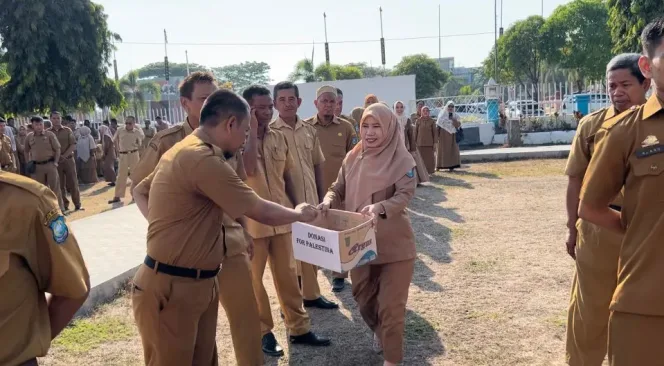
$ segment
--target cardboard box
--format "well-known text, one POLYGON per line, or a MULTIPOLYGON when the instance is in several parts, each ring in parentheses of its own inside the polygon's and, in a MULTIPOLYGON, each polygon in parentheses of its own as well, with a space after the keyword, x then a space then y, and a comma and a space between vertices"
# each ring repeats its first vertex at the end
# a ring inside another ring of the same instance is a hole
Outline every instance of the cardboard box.
POLYGON ((377 258, 377 250, 374 225, 371 220, 358 213, 335 210, 330 210, 325 218, 321 214, 318 219, 310 223, 295 222, 292 226, 292 234, 293 250, 295 259, 340 273, 348 271, 355 267, 363 265, 377 258))

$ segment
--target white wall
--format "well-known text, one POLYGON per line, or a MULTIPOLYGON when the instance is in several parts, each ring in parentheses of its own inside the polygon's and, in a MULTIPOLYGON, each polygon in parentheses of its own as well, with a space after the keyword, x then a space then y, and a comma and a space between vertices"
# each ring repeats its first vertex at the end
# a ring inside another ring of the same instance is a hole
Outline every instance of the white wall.
MULTIPOLYGON (((568 131, 537 132, 522 133, 521 136, 524 145, 560 144, 571 144, 575 135, 576 131, 572 130, 568 131)), ((496 134, 493 138, 493 144, 503 145, 503 144, 507 143, 507 134, 496 134)))
MULTIPOLYGON (((415 75, 407 75, 403 76, 381 77, 362 79, 320 82, 297 84, 302 101, 302 105, 299 109, 298 114, 301 118, 306 119, 316 114, 316 109, 314 104, 316 90, 323 85, 330 85, 338 88, 342 90, 344 97, 344 103, 343 114, 349 115, 353 108, 364 105, 364 99, 367 94, 375 94, 380 101, 385 101, 391 107, 396 100, 401 100, 408 107, 409 102, 415 99, 415 75)), ((274 85, 270 85, 268 88, 273 91, 274 85)), ((409 114, 413 111, 405 111, 409 114)))

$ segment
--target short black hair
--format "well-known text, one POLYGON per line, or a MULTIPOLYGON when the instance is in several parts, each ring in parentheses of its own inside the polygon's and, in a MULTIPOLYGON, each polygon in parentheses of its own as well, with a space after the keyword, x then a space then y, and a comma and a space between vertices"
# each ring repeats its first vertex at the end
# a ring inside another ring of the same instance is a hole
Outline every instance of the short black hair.
POLYGON ((116 118, 113 118, 109 121, 112 123, 116 123, 117 125, 118 122, 116 118))
POLYGON ((179 85, 180 96, 191 100, 195 85, 195 84, 200 83, 209 83, 216 84, 216 79, 214 75, 210 72, 202 71, 196 71, 186 76, 179 85))
POLYGON ((60 112, 56 110, 53 111, 52 110, 49 116, 49 118, 53 116, 54 115, 60 115, 60 112))
POLYGON ((161 116, 157 116, 156 115, 155 120, 160 120, 163 118, 161 116))
POLYGON ((14 117, 9 117, 8 116, 7 121, 14 121, 14 117))
POLYGON ((64 120, 70 122, 74 120, 74 118, 70 115, 66 115, 64 118, 64 120))
POLYGON ((339 96, 343 96, 343 93, 341 89, 337 88, 336 89, 337 95, 339 96))
POLYGON ((90 120, 85 119, 84 121, 84 125, 89 125, 90 124, 90 120))
POLYGON ((201 110, 200 121, 200 125, 214 127, 221 121, 226 120, 232 116, 234 116, 241 121, 245 119, 249 114, 249 105, 243 98, 231 90, 225 89, 219 89, 210 95, 205 101, 201 110))
POLYGON ((103 120, 102 123, 104 125, 109 126, 109 121, 107 120, 103 120))
POLYGON ((0 117, 0 123, 6 123, 6 120, 2 117, 0 117))
POLYGON ((610 71, 621 70, 627 70, 642 84, 646 79, 642 73, 639 67, 638 62, 640 55, 635 53, 623 53, 612 58, 608 64, 606 69, 607 75, 610 71))
POLYGON ((33 123, 43 123, 43 118, 38 116, 33 116, 30 118, 30 122, 33 123))
POLYGON ((643 53, 649 57, 653 57, 656 49, 659 47, 664 40, 664 17, 659 17, 661 18, 656 19, 647 25, 643 30, 641 36, 641 41, 643 49, 643 53))
POLYGON ((292 89, 295 91, 295 95, 298 99, 299 97, 299 90, 296 84, 293 83, 289 81, 282 81, 284 82, 280 82, 274 86, 274 97, 277 98, 278 92, 278 91, 283 90, 288 90, 292 89))
POLYGON ((254 96, 270 96, 271 94, 270 90, 264 86, 258 85, 252 85, 248 87, 243 91, 242 96, 246 101, 250 103, 254 96))

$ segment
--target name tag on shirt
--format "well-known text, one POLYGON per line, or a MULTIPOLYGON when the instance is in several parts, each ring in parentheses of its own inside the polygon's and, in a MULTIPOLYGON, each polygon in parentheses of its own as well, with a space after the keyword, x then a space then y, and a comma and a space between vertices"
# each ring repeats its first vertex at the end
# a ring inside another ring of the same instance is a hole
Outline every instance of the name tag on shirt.
POLYGON ((664 153, 664 146, 663 144, 659 144, 657 145, 649 146, 644 148, 638 149, 635 153, 636 157, 640 159, 655 155, 662 153, 664 153))

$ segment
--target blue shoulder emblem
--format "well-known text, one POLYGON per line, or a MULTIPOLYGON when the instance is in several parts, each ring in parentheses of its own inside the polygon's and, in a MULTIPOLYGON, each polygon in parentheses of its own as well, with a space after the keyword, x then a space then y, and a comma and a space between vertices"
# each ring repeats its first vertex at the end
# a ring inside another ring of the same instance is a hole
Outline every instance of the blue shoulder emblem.
POLYGON ((352 144, 354 145, 358 143, 358 139, 357 136, 353 136, 352 140, 352 144))
POLYGON ((53 237, 54 241, 58 244, 62 244, 66 241, 68 237, 69 231, 64 218, 62 215, 60 215, 53 219, 52 219, 48 225, 52 232, 53 237))
POLYGON ((415 168, 414 168, 412 169, 410 170, 412 171, 407 172, 406 175, 408 178, 413 178, 415 175, 415 168))

